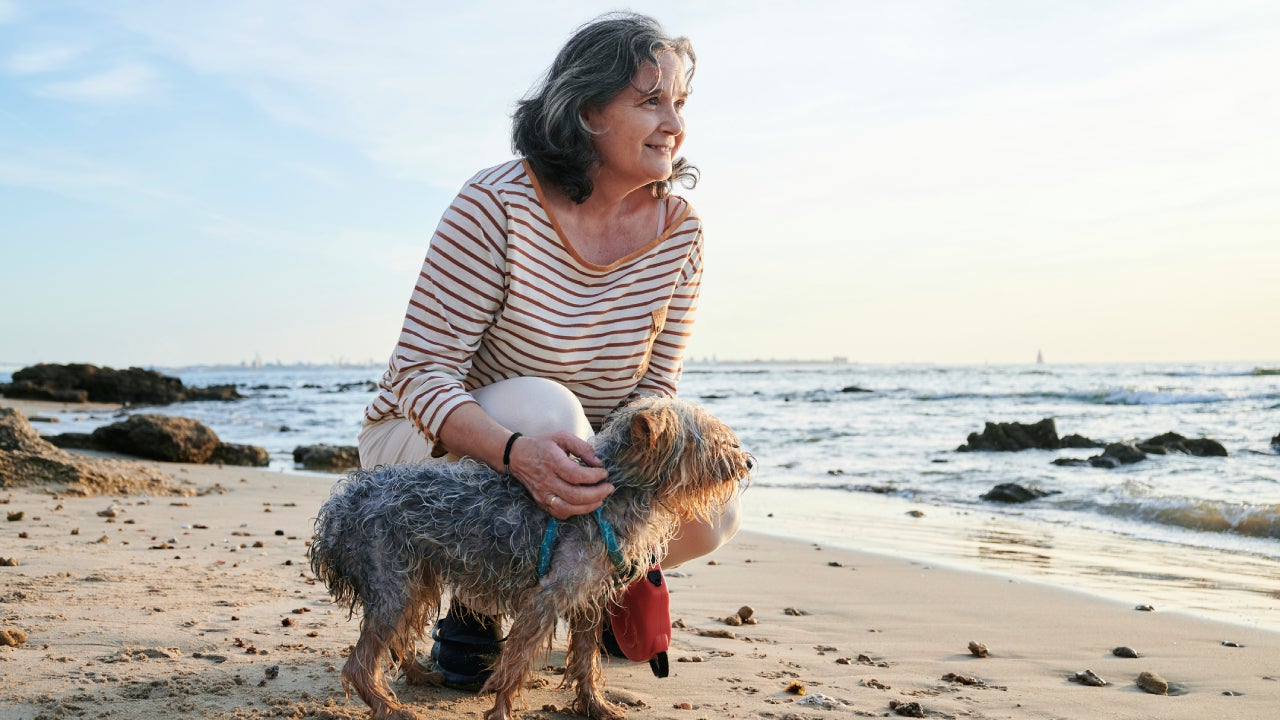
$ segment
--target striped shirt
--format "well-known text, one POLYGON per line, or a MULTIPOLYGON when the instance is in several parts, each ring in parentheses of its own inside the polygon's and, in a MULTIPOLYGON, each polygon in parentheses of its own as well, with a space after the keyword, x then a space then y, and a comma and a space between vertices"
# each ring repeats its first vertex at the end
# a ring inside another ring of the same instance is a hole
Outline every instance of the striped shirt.
POLYGON ((408 417, 433 445, 452 410, 474 401, 468 391, 519 375, 557 380, 576 395, 596 430, 611 411, 632 395, 675 396, 700 289, 703 239, 701 223, 686 200, 671 195, 660 234, 639 250, 607 266, 596 265, 577 255, 548 211, 539 183, 525 161, 516 160, 479 172, 466 183, 439 223, 409 302, 399 340, 365 417, 371 422, 393 417, 408 417))

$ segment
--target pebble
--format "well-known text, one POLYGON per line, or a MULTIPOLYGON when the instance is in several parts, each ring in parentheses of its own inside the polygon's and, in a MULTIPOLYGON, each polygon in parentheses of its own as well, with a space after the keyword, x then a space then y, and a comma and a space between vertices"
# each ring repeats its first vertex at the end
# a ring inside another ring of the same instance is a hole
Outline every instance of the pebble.
POLYGON ((973 677, 954 673, 948 673, 941 677, 942 680, 972 686, 977 686, 984 685, 984 682, 973 677))
POLYGON ((1081 684, 1092 687, 1100 687, 1105 686, 1109 683, 1097 675, 1091 670, 1087 670, 1077 672, 1068 679, 1081 684))
POLYGON ((727 625, 734 626, 740 626, 744 623, 742 619, 739 615, 735 614, 733 615, 727 616, 722 619, 722 622, 727 625))
POLYGON ((922 718, 926 716, 923 707, 917 702, 902 702, 895 700, 891 700, 889 704, 890 708, 897 714, 901 716, 922 718))
POLYGON ((1139 611, 1148 612, 1153 612, 1155 609, 1152 605, 1141 604, 1134 607, 1135 610, 1139 611))
POLYGON ((0 646, 10 646, 15 647, 24 644, 28 641, 28 637, 27 633, 19 629, 13 628, 0 629, 0 646))
POLYGON ((793 607, 789 607, 784 609, 784 614, 791 616, 803 616, 809 614, 804 611, 793 607))
POLYGON ((12 558, 0 557, 0 567, 16 567, 20 566, 20 562, 16 558, 12 558))
POLYGON ((985 644, 979 643, 975 641, 969 641, 968 648, 969 652, 976 657, 984 658, 989 656, 989 652, 985 644))
POLYGON ((266 667, 264 671, 266 678, 271 679, 275 679, 279 676, 280 668, 278 664, 274 664, 266 667))
POLYGON ((786 687, 785 690, 788 693, 802 696, 806 694, 807 690, 806 686, 799 681, 792 680, 786 687))
POLYGON ((1137 678, 1136 683, 1140 688, 1149 693, 1160 695, 1167 695, 1169 690, 1169 683, 1157 673, 1143 671, 1137 678))
POLYGON ((1225 647, 1238 648, 1245 647, 1237 642, 1231 641, 1222 641, 1221 645, 1225 647))
POLYGON ((738 616, 744 621, 748 620, 752 617, 754 613, 754 609, 749 606, 741 606, 737 612, 738 616))
POLYGON ((676 703, 673 707, 676 709, 687 710, 691 710, 693 707, 691 703, 687 702, 676 703))
POLYGON ((23 520, 25 516, 25 511, 7 512, 7 521, 14 522, 23 520))
POLYGON ((1112 654, 1117 657, 1128 658, 1138 658, 1139 654, 1132 648, 1125 646, 1118 646, 1112 650, 1112 654))
POLYGON ((917 518, 920 518, 925 516, 924 512, 920 510, 910 510, 905 513, 906 515, 917 518))

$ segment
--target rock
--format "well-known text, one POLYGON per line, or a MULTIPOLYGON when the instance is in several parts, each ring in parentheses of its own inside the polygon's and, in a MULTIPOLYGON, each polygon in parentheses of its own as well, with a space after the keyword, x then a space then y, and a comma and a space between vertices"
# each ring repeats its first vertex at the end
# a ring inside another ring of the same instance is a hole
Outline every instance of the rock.
POLYGON ((12 384, 0 385, 0 391, 8 397, 73 402, 92 402, 166 404, 185 400, 226 399, 241 399, 234 386, 219 386, 201 389, 185 387, 180 379, 163 375, 157 372, 135 367, 122 370, 85 364, 38 364, 14 372, 12 384))
POLYGON ((177 494, 169 475, 137 463, 118 460, 78 457, 70 454, 39 437, 19 411, 9 408, 0 408, 0 488, 40 485, 60 485, 69 493, 84 496, 99 494, 124 495, 139 492, 158 494, 177 494))
POLYGON ((737 611, 737 615, 744 621, 749 620, 754 614, 754 609, 749 606, 743 606, 737 611))
POLYGON ((1105 447, 1105 444, 1077 434, 1071 434, 1061 438, 1060 447, 1065 448, 1100 448, 1105 447))
POLYGON ((1086 466, 1091 465, 1090 460, 1079 458, 1057 458, 1052 461, 1052 465, 1063 466, 1086 466))
POLYGON ((1112 650, 1112 654, 1117 657, 1126 658, 1138 658, 1139 654, 1132 648, 1125 646, 1118 646, 1112 650))
POLYGON ((1178 452, 1195 456, 1203 456, 1224 457, 1228 456, 1227 450, 1218 442, 1209 438, 1190 439, 1173 432, 1170 432, 1150 438, 1137 444, 1138 448, 1146 452, 1154 454, 1164 454, 1168 452, 1178 452))
POLYGON ((956 449, 961 452, 980 451, 1019 451, 1027 449, 1059 449, 1060 443, 1054 420, 1050 417, 1033 424, 1014 423, 997 423, 987 422, 982 433, 970 433, 967 444, 956 449))
POLYGON ((968 644, 968 649, 973 656, 981 658, 989 657, 989 652, 985 644, 979 643, 975 641, 970 641, 968 644))
POLYGON ((294 462, 301 465, 304 469, 337 472, 343 472, 360 467, 358 448, 351 446, 332 446, 325 444, 302 446, 296 447, 293 452, 294 462))
POLYGON ((59 448, 68 449, 97 450, 101 449, 95 441, 90 433, 72 432, 68 432, 55 435, 46 436, 44 439, 59 448))
POLYGON ((0 451, 32 453, 40 453, 52 447, 34 429, 22 414, 15 409, 7 408, 0 408, 0 451))
POLYGON ((895 700, 891 700, 889 706, 897 715, 902 716, 920 718, 927 717, 923 708, 918 702, 903 702, 895 700))
POLYGON ((198 421, 188 418, 151 414, 132 415, 125 421, 99 428, 92 433, 92 439, 102 448, 131 455, 169 462, 204 463, 210 458, 221 442, 212 430, 198 421))
POLYGON ((1137 678, 1136 683, 1141 689, 1151 694, 1166 695, 1169 693, 1169 683, 1157 673, 1143 671, 1137 678))
POLYGON ((981 499, 994 502, 1011 503, 1019 503, 1026 502, 1050 495, 1059 494, 1061 491, 1047 491, 1037 487, 1028 488, 1016 483, 1003 483, 994 487, 989 491, 981 496, 981 499))
POLYGON ((1087 686, 1096 687, 1106 686, 1108 683, 1090 670, 1086 670, 1078 672, 1069 677, 1070 680, 1087 686))
POLYGON ((208 463, 237 466, 258 467, 266 467, 269 463, 269 454, 263 447, 249 445, 226 443, 220 443, 209 458, 208 463))
POLYGON ((867 393, 874 392, 873 390, 867 389, 855 385, 843 387, 840 391, 842 393, 867 393))
POLYGON ((225 384, 194 388, 183 387, 183 401, 230 401, 244 399, 234 384, 225 384))
POLYGON ((19 629, 13 628, 2 628, 0 631, 0 646, 6 646, 15 647, 24 644, 28 641, 27 633, 19 629))
POLYGON ((1108 443, 1102 455, 1089 458, 1090 464, 1096 467, 1112 468, 1127 464, 1133 464, 1145 460, 1148 456, 1142 451, 1132 445, 1121 443, 1108 443))

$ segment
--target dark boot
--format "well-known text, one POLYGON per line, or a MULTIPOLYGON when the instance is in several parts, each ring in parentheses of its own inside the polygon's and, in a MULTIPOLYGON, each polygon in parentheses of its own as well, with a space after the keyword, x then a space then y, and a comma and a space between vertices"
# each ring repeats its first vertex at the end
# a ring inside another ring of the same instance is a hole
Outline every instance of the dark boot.
POLYGON ((445 685, 456 689, 469 690, 478 690, 488 678, 501 651, 503 639, 501 625, 497 618, 478 614, 468 609, 455 599, 451 604, 448 613, 433 627, 432 638, 436 641, 431 654, 436 669, 440 671, 445 685))

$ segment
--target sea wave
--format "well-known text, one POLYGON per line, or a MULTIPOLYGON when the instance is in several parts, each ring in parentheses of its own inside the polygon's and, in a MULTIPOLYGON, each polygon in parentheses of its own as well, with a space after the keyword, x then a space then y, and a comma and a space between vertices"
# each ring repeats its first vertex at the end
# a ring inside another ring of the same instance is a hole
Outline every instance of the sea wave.
MULTIPOLYGON (((967 400, 995 401, 1006 400, 1031 401, 1041 400, 1050 401, 1070 401, 1101 405, 1161 405, 1218 403, 1248 398, 1233 398, 1220 393, 1186 393, 1156 390, 1139 390, 1127 388, 1106 388, 1086 391, 1033 391, 1009 393, 978 393, 968 392, 917 394, 914 399, 925 402, 967 400)), ((1267 399, 1272 395, 1261 395, 1256 398, 1267 399)))
POLYGON ((1251 537, 1280 539, 1280 504, 1256 504, 1178 497, 1142 497, 1097 504, 1097 510, 1106 515, 1207 532, 1233 533, 1251 537))

